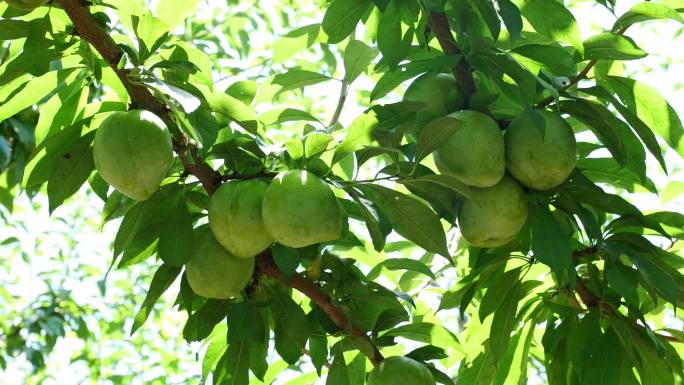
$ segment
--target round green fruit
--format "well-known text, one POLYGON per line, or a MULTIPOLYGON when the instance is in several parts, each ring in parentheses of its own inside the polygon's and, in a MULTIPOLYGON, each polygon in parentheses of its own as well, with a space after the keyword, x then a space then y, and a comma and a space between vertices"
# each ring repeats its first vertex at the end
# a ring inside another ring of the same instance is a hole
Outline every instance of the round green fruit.
POLYGON ((520 185, 510 176, 506 175, 495 186, 484 188, 472 188, 474 200, 466 199, 459 210, 458 221, 460 230, 463 237, 470 243, 478 247, 498 247, 510 242, 517 234, 525 223, 528 213, 528 204, 524 193, 520 185))
POLYGON ((254 180, 230 182, 221 186, 213 195, 209 203, 209 222, 211 230, 219 243, 235 256, 243 258, 253 257, 270 246, 274 240, 265 229, 262 217, 262 205, 264 194, 268 185, 262 181, 254 180))
POLYGON ((427 367, 421 363, 410 358, 398 356, 394 356, 385 359, 376 367, 370 373, 367 384, 370 385, 396 385, 400 384, 413 385, 435 385, 435 381, 431 373, 427 367))
POLYGON ((196 246, 190 259, 186 264, 185 269, 188 282, 194 292, 206 298, 225 299, 237 296, 248 284, 254 271, 255 263, 255 258, 239 258, 229 253, 215 238, 212 233, 205 225, 196 230, 195 241, 196 246))
POLYGON ((536 111, 538 112, 524 114, 514 119, 506 130, 505 138, 506 160, 508 170, 520 183, 527 187, 538 190, 547 190, 557 186, 566 180, 576 165, 577 147, 575 136, 569 124, 557 114, 549 111, 536 111), (536 124, 544 124, 544 135, 536 124))
POLYGON ((453 175, 468 185, 479 187, 487 187, 495 185, 503 176, 505 169, 504 140, 500 129, 494 120, 482 112, 464 110, 448 115, 454 120, 445 120, 445 124, 452 124, 456 127, 454 134, 439 148, 435 151, 434 156, 435 163, 440 172, 453 175))
POLYGON ((318 243, 335 240, 341 237, 343 218, 342 213, 336 198, 329 186, 320 178, 314 174, 303 170, 283 171, 275 177, 267 189, 263 199, 262 212, 264 224, 268 232, 275 240, 284 245, 295 248, 299 248, 318 243))
POLYGON ((37 8, 47 3, 50 0, 5 0, 10 7, 20 10, 25 11, 32 11, 37 8))
POLYGON ((435 116, 444 116, 451 112, 456 111, 464 107, 465 103, 465 99, 461 92, 455 79, 452 75, 441 73, 426 73, 415 79, 407 89, 403 98, 404 101, 420 102, 425 104, 424 110, 435 116))
POLYGON ((93 152, 95 167, 104 180, 124 195, 137 200, 146 200, 157 191, 173 162, 173 152, 171 135, 163 122, 152 112, 137 110, 126 112, 114 112, 105 119, 97 130, 94 141, 93 152))

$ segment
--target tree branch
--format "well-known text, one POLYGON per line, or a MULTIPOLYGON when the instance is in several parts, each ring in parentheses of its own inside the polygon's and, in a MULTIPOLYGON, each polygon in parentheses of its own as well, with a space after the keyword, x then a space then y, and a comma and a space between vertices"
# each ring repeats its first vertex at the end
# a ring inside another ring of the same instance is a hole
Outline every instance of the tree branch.
MULTIPOLYGON (((84 2, 80 0, 54 0, 61 5, 73 23, 76 33, 93 46, 107 62, 115 72, 125 87, 135 108, 141 108, 155 113, 166 123, 174 138, 174 150, 178 155, 185 168, 186 172, 194 176, 199 180, 210 196, 225 179, 252 179, 233 175, 221 176, 201 158, 197 146, 189 141, 187 137, 176 123, 169 108, 155 97, 145 86, 132 82, 128 77, 129 71, 118 66, 123 54, 121 50, 113 39, 101 25, 97 23, 84 2)), ((330 297, 322 291, 320 287, 308 278, 301 276, 285 277, 275 264, 269 253, 259 257, 257 261, 260 271, 264 274, 279 280, 307 296, 323 310, 335 323, 340 329, 369 342, 372 350, 368 357, 374 365, 382 361, 383 357, 377 347, 360 327, 339 308, 334 305, 330 297)))
MULTIPOLYGON (((434 12, 429 15, 428 22, 429 26, 435 35, 444 53, 448 55, 462 55, 460 48, 457 45, 453 35, 446 14, 439 12, 434 12)), ((453 69, 453 72, 458 84, 468 102, 473 95, 477 91, 477 87, 470 69, 464 57, 462 56, 457 64, 453 69)))
POLYGON ((322 289, 314 282, 308 278, 298 274, 286 277, 275 264, 269 251, 257 256, 257 265, 259 272, 266 275, 279 280, 310 298, 312 302, 319 306, 331 319, 340 330, 348 333, 353 336, 363 338, 372 348, 372 352, 366 355, 372 363, 376 365, 383 361, 384 358, 376 345, 372 342, 367 334, 341 309, 332 303, 331 297, 322 291, 322 289))
MULTIPOLYGON (((598 309, 605 314, 622 319, 636 329, 641 329, 644 327, 636 322, 636 321, 622 314, 611 304, 602 300, 591 292, 582 279, 578 276, 575 282, 575 290, 580 299, 585 306, 590 309, 598 309)), ((600 250, 595 245, 581 250, 577 250, 572 253, 573 258, 577 258, 596 254, 600 250)), ((671 342, 684 343, 684 342, 675 337, 657 333, 653 333, 658 337, 671 342)))

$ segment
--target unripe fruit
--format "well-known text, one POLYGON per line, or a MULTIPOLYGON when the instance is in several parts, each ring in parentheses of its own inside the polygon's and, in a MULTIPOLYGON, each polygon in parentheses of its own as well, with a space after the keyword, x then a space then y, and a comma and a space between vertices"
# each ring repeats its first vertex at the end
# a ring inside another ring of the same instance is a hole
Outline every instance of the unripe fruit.
POLYGON ((367 384, 370 385, 397 385, 401 384, 412 385, 435 385, 435 381, 432 374, 426 366, 419 362, 410 358, 398 356, 394 356, 385 359, 376 367, 370 373, 367 384))
POLYGON ((443 116, 463 108, 465 104, 465 99, 461 92, 455 79, 452 75, 440 73, 426 73, 415 79, 407 89, 403 97, 403 101, 421 102, 425 104, 424 110, 435 116, 443 116))
POLYGON ((93 154, 95 166, 103 179, 121 193, 133 199, 142 201, 147 199, 156 192, 173 162, 173 152, 171 135, 163 122, 151 112, 139 110, 135 110, 127 112, 115 112, 109 115, 101 124, 96 133, 93 148, 93 154))
POLYGON ((494 120, 482 112, 464 110, 448 115, 457 120, 452 123, 457 127, 454 134, 446 141, 444 145, 436 150, 434 154, 434 161, 441 173, 453 175, 468 185, 479 187, 487 187, 495 185, 503 176, 505 169, 504 140, 501 131, 494 120))
POLYGON ((195 246, 192 257, 186 264, 185 269, 188 282, 194 292, 207 298, 225 299, 238 296, 249 282, 254 271, 255 263, 255 258, 239 258, 231 254, 220 245, 207 226, 202 226, 195 231, 195 246))
POLYGON ((235 256, 243 258, 253 257, 270 246, 274 240, 265 229, 262 217, 262 203, 267 184, 258 180, 232 182, 222 185, 213 195, 209 203, 209 223, 212 231, 219 243, 235 256))
POLYGON ((20 10, 25 11, 31 11, 47 3, 50 0, 5 0, 10 7, 20 10))
POLYGON ((478 247, 498 247, 510 242, 517 234, 525 223, 528 213, 528 205, 523 190, 515 180, 506 174, 495 186, 484 188, 472 188, 472 193, 475 200, 466 199, 459 210, 458 221, 462 236, 470 243, 478 247))
POLYGON ((569 124, 557 114, 549 111, 539 111, 535 113, 540 122, 544 124, 544 132, 543 136, 530 114, 524 114, 514 119, 506 130, 505 138, 507 167, 512 176, 527 187, 538 190, 547 190, 557 186, 566 180, 576 165, 577 149, 575 136, 569 124))
POLYGON ((342 213, 336 198, 329 186, 320 178, 314 174, 303 170, 283 171, 275 177, 267 189, 263 201, 262 212, 264 224, 268 232, 277 242, 290 247, 299 248, 318 243, 339 239, 342 231, 342 213))

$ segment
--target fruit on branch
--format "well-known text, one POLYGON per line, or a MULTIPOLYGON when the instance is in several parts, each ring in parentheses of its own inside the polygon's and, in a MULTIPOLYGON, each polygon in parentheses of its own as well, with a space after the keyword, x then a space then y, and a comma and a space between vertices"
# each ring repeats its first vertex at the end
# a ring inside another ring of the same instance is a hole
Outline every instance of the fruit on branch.
POLYGON ((206 298, 226 299, 237 296, 249 283, 255 268, 255 258, 238 258, 227 251, 215 238, 207 226, 202 226, 195 230, 195 246, 191 258, 186 264, 185 269, 188 282, 194 292, 206 298))
POLYGON ((537 190, 547 190, 557 186, 566 180, 576 165, 577 147, 575 136, 569 124, 556 113, 548 111, 531 111, 514 119, 506 130, 505 137, 506 161, 507 167, 512 176, 525 186, 537 190))
POLYGON ((171 135, 163 122, 155 115, 148 111, 135 110, 127 112, 115 112, 109 115, 101 124, 97 130, 94 141, 93 152, 95 167, 105 181, 123 194, 133 199, 140 200, 146 200, 157 191, 173 162, 173 152, 171 135))
POLYGON ((334 194, 328 185, 319 176, 304 170, 283 171, 275 177, 267 189, 263 201, 262 211, 264 224, 269 234, 277 241, 286 246, 299 248, 318 243, 335 240, 341 237, 343 218, 342 212, 334 194))
POLYGON ((25 11, 32 11, 37 8, 47 3, 50 0, 5 0, 10 7, 20 10, 25 11))
POLYGON ((473 245, 480 247, 498 247, 510 242, 517 234, 525 223, 528 213, 528 204, 524 193, 520 185, 508 175, 504 175, 502 179, 494 186, 486 188, 472 188, 474 200, 466 199, 459 210, 458 222, 462 236, 473 245))
POLYGON ((265 191, 268 186, 265 182, 257 180, 249 180, 245 181, 236 181, 224 184, 213 194, 209 203, 209 222, 211 230, 219 243, 235 256, 243 258, 253 257, 268 247, 275 240, 265 229, 262 217, 262 204, 265 191))
POLYGON ((376 367, 370 373, 367 384, 370 385, 394 385, 398 384, 423 385, 435 385, 435 381, 429 369, 423 364, 408 357, 394 356, 385 359, 376 367))
POLYGON ((403 98, 404 101, 420 102, 425 104, 423 111, 430 113, 433 117, 440 116, 444 116, 452 112, 462 109, 465 105, 465 99, 453 75, 441 73, 436 73, 430 72, 422 75, 415 79, 407 89, 403 98))
POLYGON ((479 187, 491 187, 501 180, 505 170, 504 140, 500 129, 492 118, 481 112, 476 111, 462 110, 449 115, 455 127, 455 132, 443 145, 435 151, 434 156, 435 163, 440 172, 453 175, 468 185, 479 187))

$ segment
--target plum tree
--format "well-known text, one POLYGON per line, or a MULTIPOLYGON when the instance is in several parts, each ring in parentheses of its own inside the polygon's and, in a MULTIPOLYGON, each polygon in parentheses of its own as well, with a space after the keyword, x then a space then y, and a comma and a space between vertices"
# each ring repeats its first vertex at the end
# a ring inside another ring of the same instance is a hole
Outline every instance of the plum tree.
POLYGON ((211 229, 217 240, 230 252, 235 256, 245 258, 252 257, 264 250, 275 240, 266 230, 262 218, 262 206, 264 194, 268 185, 264 181, 254 180, 238 181, 222 185, 211 198, 209 204, 208 216, 211 229))
POLYGON ((255 264, 254 258, 238 258, 227 251, 216 239, 208 227, 202 226, 195 230, 196 246, 193 251, 191 259, 186 263, 185 268, 188 283, 194 292, 206 298, 225 299, 237 296, 247 285, 251 279, 255 264))
POLYGON ((506 174, 495 186, 484 188, 473 188, 474 199, 466 200, 461 207, 458 216, 458 223, 462 236, 473 245, 480 247, 498 247, 510 242, 517 234, 525 223, 528 213, 528 204, 524 192, 517 182, 506 174))
POLYGON ((408 357, 396 356, 387 358, 379 365, 371 371, 367 384, 370 385, 389 385, 400 384, 423 385, 435 385, 435 381, 431 373, 427 367, 421 363, 408 357))
POLYGON ((299 248, 314 244, 338 239, 341 235, 343 220, 342 212, 334 194, 328 185, 319 176, 304 170, 293 170, 280 173, 273 180, 264 194, 262 211, 264 225, 267 231, 277 242, 290 247, 299 248))
POLYGON ((173 162, 173 152, 171 136, 164 123, 155 115, 148 111, 134 110, 126 112, 115 112, 109 115, 100 125, 96 133, 93 146, 93 156, 96 169, 105 181, 125 195, 136 200, 146 200, 157 191, 173 162))
POLYGON ((505 149, 507 169, 520 183, 527 187, 538 190, 547 190, 557 186, 565 181, 575 167, 577 154, 577 148, 575 136, 570 126, 556 113, 548 111, 537 111, 524 114, 514 119, 505 131, 505 149))
POLYGON ((487 187, 495 185, 502 178, 505 169, 504 140, 498 125, 488 116, 482 112, 464 110, 448 115, 455 120, 445 121, 454 126, 454 132, 434 154, 435 163, 441 172, 453 175, 467 184, 478 187, 487 187))

